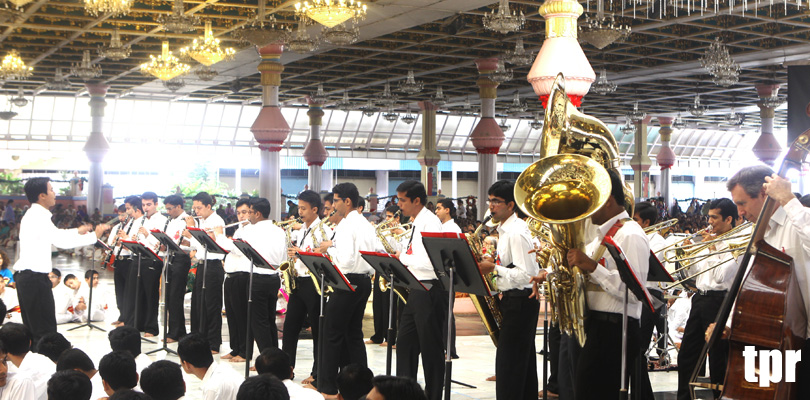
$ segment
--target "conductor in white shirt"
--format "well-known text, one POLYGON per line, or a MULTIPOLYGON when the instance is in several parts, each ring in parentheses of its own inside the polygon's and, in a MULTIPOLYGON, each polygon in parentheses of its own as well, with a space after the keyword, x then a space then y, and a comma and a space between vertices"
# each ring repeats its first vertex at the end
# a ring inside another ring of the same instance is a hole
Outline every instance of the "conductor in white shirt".
POLYGON ((41 336, 50 332, 56 332, 55 305, 48 273, 53 269, 51 258, 51 245, 61 248, 70 248, 93 245, 110 226, 101 223, 93 230, 92 225, 86 224, 74 229, 58 229, 51 220, 52 215, 49 209, 56 204, 56 196, 48 177, 38 177, 27 180, 24 188, 27 199, 33 204, 21 220, 19 239, 19 258, 14 267, 18 294, 23 322, 31 331, 34 341, 38 341, 41 336))

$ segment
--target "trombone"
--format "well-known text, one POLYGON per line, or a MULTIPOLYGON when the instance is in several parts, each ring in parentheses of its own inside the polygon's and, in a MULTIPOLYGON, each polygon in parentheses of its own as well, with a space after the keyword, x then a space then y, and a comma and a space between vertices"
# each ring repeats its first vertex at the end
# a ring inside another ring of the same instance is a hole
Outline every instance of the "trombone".
POLYGON ((732 257, 703 270, 687 276, 680 278, 681 274, 678 272, 683 272, 697 262, 695 262, 679 268, 674 272, 678 275, 680 279, 666 286, 662 286, 662 290, 666 291, 675 287, 685 282, 693 279, 705 273, 712 271, 721 266, 729 262, 734 260, 745 251, 748 241, 743 241, 741 242, 729 244, 729 248, 704 255, 689 258, 707 258, 717 254, 732 253, 732 257))
POLYGON ((668 229, 676 225, 680 221, 676 218, 668 220, 649 226, 644 229, 645 234, 650 234, 656 231, 660 231, 663 232, 668 229))
MULTIPOLYGON (((716 243, 725 242, 732 240, 739 240, 747 243, 750 240, 751 232, 745 233, 740 233, 753 226, 752 222, 746 222, 724 233, 719 235, 714 239, 686 245, 676 246, 670 249, 671 245, 666 248, 658 252, 664 255, 664 262, 672 263, 681 262, 689 260, 707 257, 711 255, 729 252, 729 249, 713 252, 706 255, 698 256, 697 254, 716 243), (667 257, 667 254, 673 252, 677 253, 675 257, 667 257)), ((678 242, 682 244, 685 239, 678 242)), ((697 261, 690 263, 690 265, 696 263, 697 261)), ((729 244, 730 249, 733 246, 729 244)))

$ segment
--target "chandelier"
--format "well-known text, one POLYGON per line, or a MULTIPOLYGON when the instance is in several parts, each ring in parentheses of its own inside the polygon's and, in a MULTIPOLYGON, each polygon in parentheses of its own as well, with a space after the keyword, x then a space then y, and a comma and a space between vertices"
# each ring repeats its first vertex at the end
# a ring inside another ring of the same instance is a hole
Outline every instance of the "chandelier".
POLYGON ((74 63, 71 69, 71 74, 85 81, 99 77, 101 75, 102 71, 101 67, 97 64, 92 64, 90 57, 90 50, 84 50, 83 52, 82 61, 79 63, 74 63))
POLYGON ((400 118, 403 122, 409 125, 413 123, 417 120, 417 116, 412 115, 409 108, 405 115, 400 118))
POLYGON ((398 100, 398 96, 392 94, 390 87, 390 83, 386 82, 384 87, 384 91, 376 96, 376 102, 382 106, 390 108, 394 106, 394 105, 398 100))
POLYGON ((33 68, 26 66, 16 50, 12 49, 3 59, 0 65, 0 79, 4 80, 21 79, 28 77, 31 75, 33 68))
POLYGON ((423 88, 423 81, 416 82, 415 79, 413 70, 409 68, 405 82, 401 82, 399 86, 399 90, 408 94, 412 95, 421 92, 423 88))
POLYGON ((214 37, 211 26, 211 20, 205 21, 205 29, 204 36, 199 38, 195 39, 190 47, 185 47, 180 50, 181 55, 186 55, 206 66, 210 66, 224 60, 232 59, 236 51, 232 48, 227 48, 223 49, 220 45, 220 40, 214 37))
POLYGON ((351 27, 348 23, 344 24, 341 24, 334 27, 323 28, 321 36, 325 42, 338 46, 347 46, 357 42, 359 35, 359 28, 356 26, 351 27))
POLYGON ((322 84, 318 84, 316 93, 310 95, 309 97, 312 103, 319 104, 324 104, 329 100, 328 96, 324 93, 323 85, 322 84))
POLYGON ((635 101, 633 107, 633 111, 627 114, 627 117, 634 121, 642 120, 646 117, 646 113, 641 111, 639 111, 638 102, 639 101, 635 101))
POLYGON ((386 121, 394 123, 399 117, 398 113, 393 112, 393 108, 389 108, 387 112, 382 113, 382 116, 386 121))
POLYGON ((683 129, 687 126, 686 122, 682 119, 680 111, 673 121, 671 125, 673 128, 678 129, 683 129))
POLYGON ((498 32, 502 34, 520 30, 525 22, 525 17, 522 11, 518 14, 514 11, 509 11, 509 0, 500 0, 497 12, 494 10, 490 13, 484 15, 483 20, 484 27, 489 30, 498 32))
POLYGON ((503 60, 499 59, 497 63, 496 70, 489 75, 489 79, 497 83, 503 83, 509 81, 513 78, 513 73, 512 69, 505 68, 503 60))
POLYGON ((19 8, 29 3, 34 0, 6 0, 11 3, 12 3, 18 8, 19 8))
POLYGON ((511 127, 512 126, 508 124, 507 121, 506 117, 502 117, 500 122, 498 125, 502 130, 504 132, 508 132, 511 127))
POLYGON ((380 110, 376 107, 373 101, 369 99, 365 105, 360 107, 360 108, 365 116, 370 117, 372 116, 380 110))
POLYGON ((614 92, 617 88, 617 84, 608 80, 606 76, 606 69, 602 69, 596 82, 591 85, 591 91, 592 91, 598 94, 603 95, 614 92))
POLYGON ((177 77, 171 79, 167 81, 163 81, 163 86, 173 92, 175 92, 180 89, 186 85, 184 79, 181 77, 177 77))
POLYGON ((177 57, 173 56, 169 50, 169 41, 162 41, 162 54, 156 57, 150 54, 151 61, 146 63, 141 64, 141 73, 152 75, 163 81, 167 81, 184 74, 190 70, 190 65, 183 63, 181 63, 177 57))
POLYGON ((509 51, 509 50, 505 52, 503 57, 504 61, 517 66, 523 66, 532 64, 535 57, 535 53, 527 52, 524 47, 522 38, 518 38, 514 50, 509 51))
POLYGON ((129 45, 124 46, 121 41, 119 31, 117 27, 113 31, 110 43, 108 46, 99 46, 98 53, 101 57, 116 61, 128 58, 131 53, 131 49, 129 45))
POLYGON ((706 111, 706 107, 701 105, 700 99, 700 95, 696 94, 693 105, 689 107, 689 110, 692 116, 698 117, 702 116, 705 112, 706 111))
POLYGON ((351 111, 354 107, 354 104, 350 99, 347 91, 344 91, 343 94, 342 98, 336 101, 335 104, 336 108, 343 111, 347 112, 351 111))
POLYGON ((282 25, 276 26, 276 20, 274 16, 265 17, 266 11, 266 0, 259 0, 257 13, 240 29, 233 31, 232 36, 241 42, 251 44, 260 47, 273 43, 283 43, 289 38, 289 29, 282 25))
POLYGON ((298 24, 297 28, 291 39, 286 42, 287 49, 300 54, 312 52, 318 49, 319 45, 318 39, 310 37, 306 29, 306 25, 303 19, 298 24))
POLYGON ((540 113, 538 112, 536 113, 535 113, 533 121, 529 124, 532 130, 540 130, 543 126, 543 121, 540 120, 540 113))
POLYGON ((513 101, 507 108, 507 112, 513 115, 520 113, 525 112, 527 108, 526 104, 521 102, 520 99, 519 92, 515 89, 513 101))
POLYGON ((357 21, 365 19, 367 10, 367 6, 360 1, 350 0, 312 0, 312 4, 309 1, 299 2, 295 4, 296 13, 300 16, 305 16, 329 28, 331 28, 353 18, 357 21))
POLYGON ((53 78, 46 79, 46 87, 51 90, 64 90, 68 89, 71 85, 67 75, 62 75, 62 68, 56 68, 55 74, 53 78))
POLYGON ((164 30, 178 33, 182 33, 194 30, 196 25, 200 23, 199 18, 194 14, 186 15, 183 3, 183 0, 174 0, 172 8, 172 13, 168 14, 159 15, 157 21, 163 28, 164 30))
POLYGON ((737 83, 739 79, 740 68, 730 55, 727 47, 721 42, 719 38, 715 38, 715 40, 700 59, 701 64, 713 78, 713 82, 717 85, 727 87, 737 83))
POLYGON ((443 90, 441 86, 438 86, 437 89, 436 94, 431 98, 431 102, 438 107, 440 107, 446 104, 448 100, 448 98, 443 94, 443 90))
POLYGON ((18 92, 17 97, 13 98, 12 97, 9 101, 10 103, 17 107, 22 107, 26 106, 29 102, 24 96, 24 93, 22 88, 18 88, 18 92))
POLYGON ((769 97, 764 97, 760 98, 760 103, 763 107, 772 108, 774 109, 779 107, 785 103, 785 98, 777 95, 779 94, 775 94, 769 97))
MULTIPOLYGON (((612 43, 626 39, 630 34, 631 28, 625 25, 616 24, 613 15, 605 16, 602 10, 599 10, 594 18, 586 17, 585 23, 580 26, 579 33, 580 41, 588 43, 601 50, 612 43)), ((599 6, 603 3, 599 1, 599 6)))
POLYGON ((203 65, 196 69, 194 73, 201 81, 209 81, 213 80, 217 75, 218 77, 218 72, 208 66, 203 65))
POLYGON ((633 124, 630 116, 628 114, 625 125, 620 128, 621 133, 624 135, 631 135, 635 133, 636 132, 636 128, 634 124, 633 124))
POLYGON ((745 119, 745 115, 740 113, 736 113, 732 105, 731 111, 723 117, 724 122, 729 125, 738 126, 742 125, 745 119))
POLYGON ((724 87, 728 87, 733 85, 739 82, 739 68, 737 65, 735 69, 731 67, 718 70, 716 75, 714 75, 712 80, 716 85, 724 87))
POLYGON ((128 14, 134 1, 132 0, 84 0, 84 7, 87 12, 94 16, 105 14, 109 14, 113 17, 120 16, 128 14))
POLYGON ((18 113, 13 111, 10 108, 8 111, 4 111, 0 112, 0 119, 5 120, 9 120, 18 115, 18 113))

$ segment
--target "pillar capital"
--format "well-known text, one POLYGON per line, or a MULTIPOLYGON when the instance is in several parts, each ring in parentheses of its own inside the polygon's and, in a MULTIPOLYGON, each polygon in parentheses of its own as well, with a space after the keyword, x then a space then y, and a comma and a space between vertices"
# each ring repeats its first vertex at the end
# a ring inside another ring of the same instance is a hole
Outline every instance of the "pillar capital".
POLYGON ((262 60, 257 68, 261 74, 260 80, 262 85, 276 86, 280 86, 281 78, 281 74, 284 70, 284 66, 280 62, 281 55, 283 52, 283 44, 275 43, 258 48, 259 54, 262 60))
POLYGON ((438 110, 440 108, 433 103, 429 101, 419 101, 418 104, 421 110, 430 112, 430 111, 434 112, 438 110))
POLYGON ((309 124, 312 126, 318 126, 322 125, 322 117, 324 116, 324 112, 322 109, 322 104, 315 103, 308 99, 309 107, 307 114, 309 117, 309 124))
POLYGON ((767 98, 772 97, 777 95, 781 84, 775 83, 770 84, 759 84, 755 86, 757 93, 760 98, 767 98))
POLYGON ((668 143, 671 139, 671 135, 673 131, 672 124, 675 118, 669 117, 657 117, 660 128, 659 132, 661 136, 661 140, 668 143))
POLYGON ((499 84, 496 82, 490 79, 490 75, 497 69, 498 58, 484 58, 480 59, 476 59, 475 62, 479 73, 479 77, 476 81, 476 83, 479 88, 480 98, 486 98, 493 99, 497 98, 497 94, 496 90, 499 84))
POLYGON ((105 97, 110 86, 101 82, 97 82, 93 81, 94 82, 85 82, 85 86, 90 96, 94 97, 98 96, 105 97))
POLYGON ((773 119, 775 116, 775 109, 772 107, 767 107, 760 102, 756 104, 760 109, 760 118, 763 119, 773 119))
POLYGON ((325 147, 320 139, 311 139, 306 146, 304 151, 303 156, 305 160, 309 166, 315 165, 322 166, 327 159, 329 154, 325 147))
POLYGON ((490 117, 483 117, 479 122, 471 134, 470 139, 478 154, 497 154, 505 138, 505 136, 502 130, 494 118, 490 117))

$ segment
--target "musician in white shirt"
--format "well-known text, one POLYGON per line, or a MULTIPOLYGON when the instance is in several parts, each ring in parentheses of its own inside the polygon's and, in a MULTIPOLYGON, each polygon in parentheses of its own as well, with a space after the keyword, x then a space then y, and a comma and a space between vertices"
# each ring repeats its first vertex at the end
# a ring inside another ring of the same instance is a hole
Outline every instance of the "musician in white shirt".
MULTIPOLYGON (((374 333, 365 343, 372 344, 388 345, 384 342, 388 341, 389 311, 390 309, 395 316, 399 314, 398 309, 401 305, 398 296, 395 296, 395 302, 392 308, 390 304, 390 294, 382 291, 380 281, 381 277, 375 274, 372 283, 372 305, 374 333)), ((401 225, 401 211, 399 207, 395 205, 390 205, 385 210, 385 219, 375 226, 375 231, 378 229, 386 229, 388 234, 383 233, 384 239, 387 241, 391 248, 398 249, 398 243, 395 239, 396 235, 403 233, 401 229, 391 229, 394 227, 401 225)), ((396 342, 398 318, 392 319, 392 347, 396 342)), ((381 242, 379 246, 384 246, 381 242)))
POLYGON ((19 238, 19 258, 14 266, 16 287, 24 323, 31 331, 35 342, 46 333, 56 332, 54 301, 48 274, 52 269, 51 246, 62 248, 70 248, 94 244, 110 226, 100 223, 93 232, 91 224, 83 225, 76 229, 58 229, 51 220, 52 213, 48 210, 56 204, 56 196, 48 178, 30 178, 26 183, 24 188, 27 198, 32 204, 21 220, 19 238))
MULTIPOLYGON (((456 224, 455 219, 457 210, 452 200, 444 198, 437 201, 435 212, 442 224, 442 232, 448 233, 462 233, 460 227, 456 224)), ((458 358, 456 347, 456 326, 454 314, 450 314, 452 328, 451 343, 451 356, 454 358, 458 358)), ((443 337, 446 341, 446 331, 447 325, 443 325, 443 337)), ((454 307, 454 297, 452 298, 450 309, 454 307)))
MULTIPOLYGON (((114 323, 115 326, 125 325, 135 327, 136 289, 139 265, 138 261, 127 248, 122 246, 120 253, 120 257, 127 265, 124 269, 126 275, 124 279, 123 298, 124 305, 122 315, 117 319, 123 323, 114 323)), ((142 206, 142 199, 138 196, 130 196, 125 199, 126 212, 130 218, 130 222, 125 229, 119 231, 118 234, 120 241, 137 241, 140 229, 143 225, 146 219, 142 206)), ((140 264, 141 273, 149 265, 148 261, 142 260, 140 264)), ((144 302, 143 298, 138 298, 139 302, 144 302)), ((118 285, 116 285, 116 291, 118 291, 118 285)), ((137 307, 141 308, 140 303, 137 307)), ((118 271, 118 265, 115 270, 118 271)))
POLYGON ((128 275, 130 260, 124 260, 121 254, 123 250, 120 244, 120 237, 119 232, 125 232, 130 225, 130 218, 126 210, 125 204, 121 204, 118 208, 118 218, 120 222, 113 227, 107 239, 107 244, 111 249, 104 261, 105 265, 104 268, 109 267, 113 268, 113 272, 114 292, 116 300, 116 305, 119 315, 118 319, 111 324, 115 326, 123 325, 125 302, 125 297, 126 279, 128 275))
MULTIPOLYGON (((159 304, 160 282, 163 266, 162 262, 156 261, 152 263, 143 262, 141 267, 139 291, 133 299, 137 297, 140 302, 137 315, 132 320, 139 331, 143 331, 145 337, 153 337, 159 334, 158 316, 159 304)), ((160 242, 151 234, 152 229, 163 232, 166 228, 168 219, 157 210, 158 204, 158 196, 153 192, 144 192, 141 198, 145 218, 135 237, 138 241, 158 254, 160 242)))
MULTIPOLYGON (((167 342, 172 343, 186 335, 184 308, 184 298, 187 288, 187 283, 190 266, 190 257, 188 253, 191 249, 188 240, 181 236, 187 227, 185 219, 188 215, 184 209, 184 199, 177 195, 169 195, 164 200, 164 206, 169 217, 163 231, 179 245, 183 251, 174 253, 171 258, 167 273, 168 279, 165 290, 166 290, 165 298, 168 311, 168 325, 167 342)), ((166 257, 165 250, 162 255, 166 257)))

